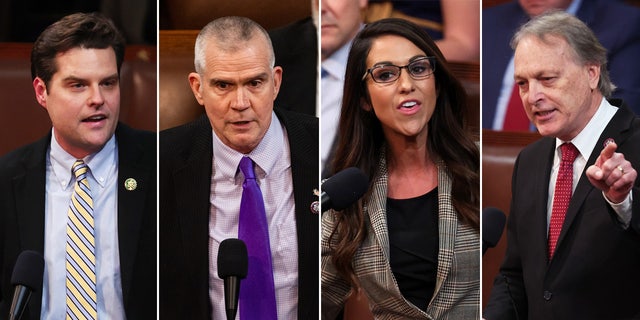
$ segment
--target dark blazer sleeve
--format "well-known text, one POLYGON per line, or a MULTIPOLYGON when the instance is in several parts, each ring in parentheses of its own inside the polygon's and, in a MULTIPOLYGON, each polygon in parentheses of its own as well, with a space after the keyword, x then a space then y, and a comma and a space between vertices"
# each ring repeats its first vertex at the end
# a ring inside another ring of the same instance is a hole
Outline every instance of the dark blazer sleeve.
POLYGON ((576 15, 591 28, 607 51, 607 67, 612 81, 618 88, 613 92, 613 97, 622 99, 629 105, 636 115, 640 115, 640 73, 631 71, 640 69, 640 62, 637 58, 640 54, 640 8, 617 1, 601 0, 593 0, 591 1, 584 1, 576 15))
MULTIPOLYGON (((0 158, 0 319, 7 317, 12 300, 14 288, 10 281, 15 263, 19 254, 25 250, 33 250, 44 253, 44 216, 45 194, 45 156, 50 140, 50 134, 34 143, 17 149, 0 158)), ((23 319, 39 319, 40 315, 42 295, 42 287, 33 292, 28 305, 23 315, 23 319)))
POLYGON ((212 130, 205 114, 193 122, 160 132, 159 145, 159 171, 160 195, 159 205, 160 251, 159 264, 160 304, 159 311, 162 319, 211 319, 211 309, 208 288, 209 271, 208 236, 210 181, 212 170, 212 130))
POLYGON ((498 100, 502 86, 503 77, 513 52, 510 46, 510 40, 514 32, 522 23, 526 22, 527 16, 516 1, 511 1, 507 3, 482 10, 483 31, 486 36, 482 37, 483 64, 482 81, 482 127, 488 129, 492 128, 498 100))
POLYGON ((279 28, 268 30, 272 42, 277 66, 281 66, 283 70, 282 84, 275 102, 275 108, 299 112, 312 116, 316 114, 317 69, 318 57, 317 31, 311 16, 279 28))

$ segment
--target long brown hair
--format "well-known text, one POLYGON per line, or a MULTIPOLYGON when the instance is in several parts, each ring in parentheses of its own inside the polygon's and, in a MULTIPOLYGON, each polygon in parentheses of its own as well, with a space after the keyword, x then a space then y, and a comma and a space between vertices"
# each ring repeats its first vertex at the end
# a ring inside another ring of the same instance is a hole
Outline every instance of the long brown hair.
POLYGON ((360 285, 353 271, 352 258, 366 236, 366 227, 364 221, 363 205, 370 196, 375 180, 381 150, 385 140, 380 122, 372 111, 368 111, 363 108, 363 101, 371 102, 366 85, 362 78, 366 70, 366 62, 373 40, 383 35, 396 35, 406 38, 428 55, 436 57, 435 77, 437 97, 436 106, 428 126, 427 150, 445 163, 452 177, 452 203, 461 221, 479 231, 479 150, 466 126, 465 118, 467 113, 466 94, 463 87, 450 71, 442 54, 428 34, 421 28, 406 20, 390 18, 377 21, 366 26, 355 38, 349 53, 346 71, 336 153, 332 167, 334 173, 348 167, 358 167, 370 177, 368 190, 364 197, 355 204, 335 214, 337 222, 329 243, 334 243, 332 260, 339 274, 356 288, 360 285))

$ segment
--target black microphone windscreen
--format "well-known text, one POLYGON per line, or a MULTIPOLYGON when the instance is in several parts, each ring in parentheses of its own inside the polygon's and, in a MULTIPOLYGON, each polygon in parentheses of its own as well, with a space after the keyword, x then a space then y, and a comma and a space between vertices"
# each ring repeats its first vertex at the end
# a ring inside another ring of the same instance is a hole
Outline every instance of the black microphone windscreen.
POLYGON ((217 260, 218 274, 219 278, 223 279, 229 276, 235 276, 241 278, 245 278, 248 270, 248 261, 246 245, 241 239, 230 238, 222 241, 219 247, 217 260))
POLYGON ((27 287, 34 291, 38 290, 42 285, 44 266, 44 258, 40 253, 31 250, 27 250, 20 253, 15 264, 12 275, 11 280, 12 285, 22 285, 27 287))
MULTIPOLYGON (((339 172, 327 180, 322 185, 322 191, 328 195, 331 201, 331 207, 335 210, 342 210, 357 201, 366 191, 368 187, 368 178, 360 169, 353 167, 349 167, 339 172)), ((321 208, 324 211, 328 208, 321 208)))
POLYGON ((483 209, 482 216, 482 222, 483 242, 489 247, 495 247, 500 239, 502 235, 506 220, 505 214, 499 209, 492 207, 488 207, 483 209))

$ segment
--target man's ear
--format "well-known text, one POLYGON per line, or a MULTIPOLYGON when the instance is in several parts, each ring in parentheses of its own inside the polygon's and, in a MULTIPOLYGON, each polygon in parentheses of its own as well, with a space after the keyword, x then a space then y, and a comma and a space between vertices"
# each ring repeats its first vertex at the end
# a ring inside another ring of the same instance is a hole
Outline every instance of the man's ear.
POLYGON ((275 100, 279 92, 280 87, 282 82, 282 78, 283 70, 280 66, 277 66, 273 68, 273 77, 275 89, 273 99, 275 100))
POLYGON ((43 107, 46 109, 47 107, 46 101, 47 99, 47 94, 48 96, 46 85, 44 81, 39 77, 36 77, 33 81, 32 83, 34 90, 37 102, 43 107))
POLYGON ((588 64, 587 67, 587 71, 589 79, 589 88, 593 90, 597 88, 599 83, 601 70, 601 66, 600 65, 592 64, 588 64))
POLYGON ((188 77, 189 83, 192 91, 197 101, 200 105, 204 105, 204 100, 202 96, 201 89, 202 84, 201 80, 201 76, 197 73, 193 72, 188 75, 188 77))

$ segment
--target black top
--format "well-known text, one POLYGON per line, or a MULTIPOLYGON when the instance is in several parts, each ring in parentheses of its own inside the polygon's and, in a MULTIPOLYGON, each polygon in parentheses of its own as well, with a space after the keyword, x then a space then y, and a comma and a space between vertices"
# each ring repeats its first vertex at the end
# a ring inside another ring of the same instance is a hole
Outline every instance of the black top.
POLYGON ((429 192, 419 197, 408 199, 395 199, 387 198, 387 218, 390 249, 390 262, 393 273, 403 297, 419 308, 425 311, 434 293, 437 275, 437 261, 439 244, 438 227, 438 214, 437 187, 429 192))

